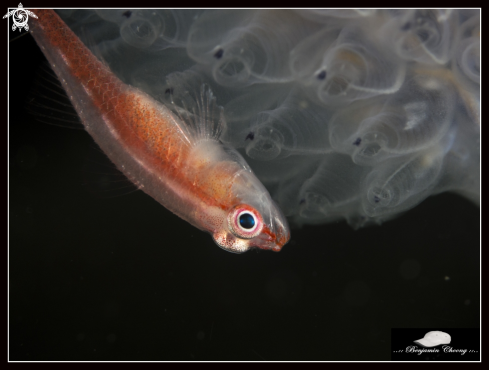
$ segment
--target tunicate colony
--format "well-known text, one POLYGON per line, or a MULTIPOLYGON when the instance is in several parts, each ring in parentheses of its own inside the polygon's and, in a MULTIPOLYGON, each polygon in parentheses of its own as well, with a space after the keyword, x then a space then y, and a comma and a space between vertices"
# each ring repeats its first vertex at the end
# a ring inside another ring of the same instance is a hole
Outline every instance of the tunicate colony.
POLYGON ((125 82, 141 89, 163 103, 169 104, 189 86, 198 90, 202 83, 209 84, 223 109, 227 123, 220 141, 239 150, 292 224, 323 223, 344 218, 355 228, 388 220, 410 209, 431 195, 447 191, 456 192, 479 204, 480 195, 480 10, 133 10, 64 10, 58 12, 83 41, 125 82))

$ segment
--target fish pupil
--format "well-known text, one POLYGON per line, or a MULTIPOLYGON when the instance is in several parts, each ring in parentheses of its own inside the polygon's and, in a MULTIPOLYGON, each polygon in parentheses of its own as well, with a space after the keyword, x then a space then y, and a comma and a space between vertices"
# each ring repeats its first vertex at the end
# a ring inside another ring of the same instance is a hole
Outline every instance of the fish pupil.
POLYGON ((249 229, 253 228, 255 224, 255 220, 253 216, 251 214, 245 213, 247 214, 242 214, 239 218, 239 220, 240 226, 244 228, 245 229, 249 229))
POLYGON ((218 49, 214 55, 215 58, 218 59, 222 58, 224 51, 223 49, 218 49))
POLYGON ((322 70, 324 71, 322 71, 317 75, 317 79, 322 80, 324 80, 326 77, 326 71, 322 70))

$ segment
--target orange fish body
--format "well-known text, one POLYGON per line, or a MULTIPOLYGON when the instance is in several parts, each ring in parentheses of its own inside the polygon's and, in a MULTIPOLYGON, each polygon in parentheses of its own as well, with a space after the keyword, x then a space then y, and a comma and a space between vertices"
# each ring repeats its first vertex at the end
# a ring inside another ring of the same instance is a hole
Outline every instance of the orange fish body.
POLYGON ((222 108, 217 106, 211 91, 204 86, 196 99, 197 110, 176 114, 169 108, 138 89, 125 84, 114 75, 107 66, 96 58, 53 10, 34 10, 38 18, 32 21, 31 32, 63 85, 86 129, 114 164, 136 185, 168 209, 198 228, 211 233, 216 243, 222 248, 235 253, 240 253, 254 247, 279 251, 291 236, 286 220, 267 192, 238 152, 221 144, 218 139, 224 123, 222 108))

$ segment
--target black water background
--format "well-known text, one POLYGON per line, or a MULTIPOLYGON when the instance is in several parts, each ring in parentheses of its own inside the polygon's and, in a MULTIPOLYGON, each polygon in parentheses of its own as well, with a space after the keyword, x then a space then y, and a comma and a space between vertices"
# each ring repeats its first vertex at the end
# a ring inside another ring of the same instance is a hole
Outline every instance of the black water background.
POLYGON ((92 140, 86 133, 39 123, 25 112, 26 94, 32 83, 36 69, 43 57, 32 38, 28 35, 10 45, 9 243, 9 360, 390 360, 390 328, 480 327, 479 208, 457 195, 443 194, 429 199, 403 216, 382 226, 354 231, 343 222, 293 230, 291 243, 279 253, 253 251, 243 255, 232 255, 216 247, 209 236, 176 217, 142 192, 107 199, 94 197, 83 185, 83 168, 92 140))

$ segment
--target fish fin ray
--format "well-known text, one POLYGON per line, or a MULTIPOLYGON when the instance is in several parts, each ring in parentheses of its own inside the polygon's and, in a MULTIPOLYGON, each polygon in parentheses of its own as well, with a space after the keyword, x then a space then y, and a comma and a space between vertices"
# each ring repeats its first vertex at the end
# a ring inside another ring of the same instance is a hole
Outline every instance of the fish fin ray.
POLYGON ((222 134, 225 123, 224 112, 223 107, 219 106, 210 86, 199 79, 190 79, 187 77, 192 76, 188 71, 184 73, 173 73, 167 77, 167 87, 165 95, 165 103, 180 119, 183 124, 182 130, 188 133, 188 136, 192 138, 192 143, 195 144, 203 140, 208 140, 219 141, 222 134))

